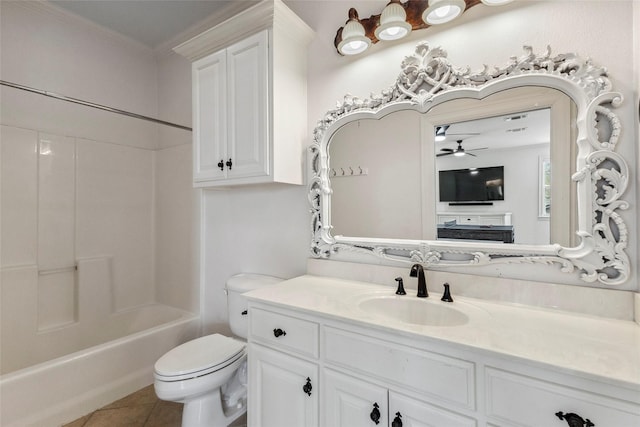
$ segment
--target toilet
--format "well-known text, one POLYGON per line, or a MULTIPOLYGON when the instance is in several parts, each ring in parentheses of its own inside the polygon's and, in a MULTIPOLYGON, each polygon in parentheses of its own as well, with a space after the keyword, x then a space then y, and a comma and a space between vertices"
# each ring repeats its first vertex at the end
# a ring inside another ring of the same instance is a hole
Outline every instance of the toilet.
POLYGON ((269 276, 252 274, 241 274, 231 277, 227 282, 226 289, 230 328, 235 337, 229 337, 219 334, 208 335, 185 343, 169 351, 156 362, 154 368, 154 388, 159 399, 183 403, 182 427, 218 427, 227 426, 232 423, 246 412, 247 355, 246 350, 246 339, 248 330, 247 301, 242 294, 251 290, 279 283, 282 279, 269 276))

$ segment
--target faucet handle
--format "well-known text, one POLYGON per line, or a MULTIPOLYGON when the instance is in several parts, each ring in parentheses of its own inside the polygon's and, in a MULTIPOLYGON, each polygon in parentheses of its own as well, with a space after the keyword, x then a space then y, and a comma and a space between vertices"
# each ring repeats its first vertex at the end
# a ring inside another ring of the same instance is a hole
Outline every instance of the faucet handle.
POLYGON ((411 267, 409 275, 411 277, 418 277, 418 269, 420 266, 419 264, 415 264, 411 267))
POLYGON ((398 295, 406 295, 406 293, 403 286, 403 281, 402 277, 398 277, 394 280, 399 283, 398 284, 397 290, 395 293, 398 295))
POLYGON ((449 302, 453 302, 453 298, 451 297, 450 290, 450 286, 447 282, 443 284, 444 288, 444 293, 441 299, 442 301, 449 302))

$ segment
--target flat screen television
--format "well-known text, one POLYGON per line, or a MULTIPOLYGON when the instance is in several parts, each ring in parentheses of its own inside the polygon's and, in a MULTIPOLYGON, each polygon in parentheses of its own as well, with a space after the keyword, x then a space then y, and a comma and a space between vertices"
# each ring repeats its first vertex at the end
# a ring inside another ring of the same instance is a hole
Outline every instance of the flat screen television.
POLYGON ((504 166, 496 166, 494 167, 488 167, 439 171, 439 198, 441 202, 483 202, 504 200, 504 166))

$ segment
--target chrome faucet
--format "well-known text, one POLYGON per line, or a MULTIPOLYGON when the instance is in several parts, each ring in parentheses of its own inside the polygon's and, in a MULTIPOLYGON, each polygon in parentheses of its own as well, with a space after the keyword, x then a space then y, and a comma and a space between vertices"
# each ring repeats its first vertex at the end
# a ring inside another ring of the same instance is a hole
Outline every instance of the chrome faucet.
POLYGON ((410 273, 410 277, 418 277, 418 284, 417 297, 424 298, 428 297, 428 295, 426 283, 423 266, 420 264, 414 264, 411 268, 410 273))

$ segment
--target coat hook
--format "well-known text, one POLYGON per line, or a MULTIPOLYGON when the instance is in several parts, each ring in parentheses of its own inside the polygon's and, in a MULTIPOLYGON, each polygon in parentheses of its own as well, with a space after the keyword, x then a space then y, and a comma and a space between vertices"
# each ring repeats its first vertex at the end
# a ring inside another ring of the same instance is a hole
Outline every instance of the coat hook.
POLYGON ((354 175, 354 171, 352 167, 348 166, 350 167, 348 167, 350 171, 350 175, 354 175))
POLYGON ((363 171, 362 167, 358 166, 359 171, 359 175, 363 175, 363 171))
POLYGON ((345 171, 344 168, 340 168, 342 173, 342 177, 343 176, 345 175, 345 171))

